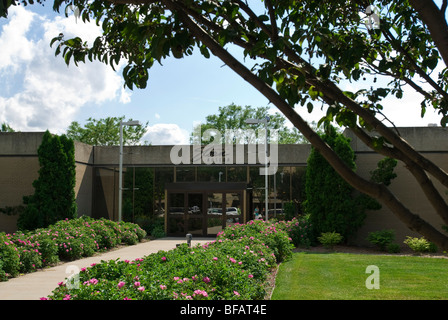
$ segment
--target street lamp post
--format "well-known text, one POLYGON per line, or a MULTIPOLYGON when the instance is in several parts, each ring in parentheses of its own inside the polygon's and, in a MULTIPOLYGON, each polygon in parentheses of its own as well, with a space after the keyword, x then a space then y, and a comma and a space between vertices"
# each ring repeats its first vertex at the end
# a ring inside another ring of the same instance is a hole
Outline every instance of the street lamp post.
POLYGON ((124 125, 131 126, 136 126, 140 125, 140 121, 129 121, 125 122, 121 121, 120 124, 120 141, 119 162, 119 189, 118 210, 118 222, 122 221, 122 194, 123 188, 122 183, 123 159, 123 127, 124 125))
POLYGON ((267 139, 268 131, 267 127, 270 120, 270 119, 267 115, 265 118, 261 119, 249 119, 245 120, 246 124, 255 124, 264 123, 265 127, 265 220, 268 221, 268 160, 267 162, 268 154, 268 147, 267 139))

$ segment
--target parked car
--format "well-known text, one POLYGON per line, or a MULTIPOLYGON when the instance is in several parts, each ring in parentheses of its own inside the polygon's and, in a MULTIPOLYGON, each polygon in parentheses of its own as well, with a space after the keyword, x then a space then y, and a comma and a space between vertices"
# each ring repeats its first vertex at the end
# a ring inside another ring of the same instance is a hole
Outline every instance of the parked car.
POLYGON ((227 207, 226 210, 226 214, 229 215, 238 215, 239 213, 238 214, 238 209, 235 207, 227 207))
POLYGON ((209 208, 207 212, 207 214, 218 215, 222 215, 222 209, 220 208, 209 208))

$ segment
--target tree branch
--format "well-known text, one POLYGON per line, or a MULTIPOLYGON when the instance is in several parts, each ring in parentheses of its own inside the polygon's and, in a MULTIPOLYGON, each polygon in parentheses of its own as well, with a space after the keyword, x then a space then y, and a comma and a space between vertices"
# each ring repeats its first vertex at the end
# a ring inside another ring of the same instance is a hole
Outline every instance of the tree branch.
MULTIPOLYGON (((448 66, 448 26, 446 21, 444 12, 440 11, 432 0, 409 0, 409 2, 414 9, 419 13, 421 19, 427 26, 430 32, 435 44, 439 51, 444 61, 446 66, 448 66)), ((444 0, 444 5, 446 2, 444 0)))
POLYGON ((386 203, 389 208, 411 229, 429 238, 443 248, 448 248, 448 238, 417 215, 413 213, 407 208, 385 186, 374 183, 364 179, 352 171, 302 118, 270 87, 263 81, 249 70, 228 52, 223 48, 186 14, 180 10, 176 0, 163 0, 168 9, 177 13, 184 24, 195 36, 200 41, 204 44, 218 57, 236 73, 253 86, 276 106, 300 131, 346 181, 360 191, 376 198, 386 203))

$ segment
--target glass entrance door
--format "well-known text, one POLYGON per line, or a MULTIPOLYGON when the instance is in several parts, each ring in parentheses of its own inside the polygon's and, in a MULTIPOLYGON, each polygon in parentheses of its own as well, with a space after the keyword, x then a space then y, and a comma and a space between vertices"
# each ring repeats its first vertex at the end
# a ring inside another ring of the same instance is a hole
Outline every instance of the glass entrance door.
POLYGON ((215 235, 223 230, 223 221, 225 210, 223 207, 223 193, 221 192, 207 193, 207 214, 206 218, 207 230, 207 235, 215 235))
POLYGON ((166 217, 166 230, 168 236, 184 236, 189 233, 195 236, 215 236, 227 226, 237 223, 243 223, 245 209, 244 192, 245 184, 225 183, 209 184, 189 184, 175 183, 168 185, 166 192, 167 196, 166 217))
POLYGON ((204 198, 203 193, 188 193, 187 196, 188 205, 187 224, 187 233, 191 233, 194 236, 204 236, 204 219, 205 215, 204 204, 203 202, 204 198))

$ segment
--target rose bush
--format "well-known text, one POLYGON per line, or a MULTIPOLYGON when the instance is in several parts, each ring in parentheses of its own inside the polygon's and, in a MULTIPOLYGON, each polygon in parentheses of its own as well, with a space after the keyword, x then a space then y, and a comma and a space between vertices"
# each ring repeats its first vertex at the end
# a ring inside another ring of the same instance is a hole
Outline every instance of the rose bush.
POLYGON ((246 224, 237 224, 227 228, 217 236, 216 240, 203 245, 189 247, 185 244, 169 251, 161 251, 133 261, 110 260, 82 269, 79 275, 78 287, 74 288, 62 282, 47 299, 62 300, 118 300, 129 299, 174 300, 183 299, 202 300, 263 299, 266 293, 266 280, 270 272, 277 262, 286 260, 291 256, 293 246, 287 231, 280 228, 278 223, 252 221, 246 224))
POLYGON ((29 233, 18 232, 10 234, 0 233, 0 281, 4 281, 21 273, 26 273, 34 271, 39 268, 53 265, 60 261, 70 261, 84 257, 92 256, 96 252, 108 250, 120 244, 134 244, 142 240, 147 233, 137 225, 129 222, 122 222, 118 223, 104 219, 97 220, 89 217, 80 217, 82 218, 61 220, 45 229, 37 229, 29 233))

